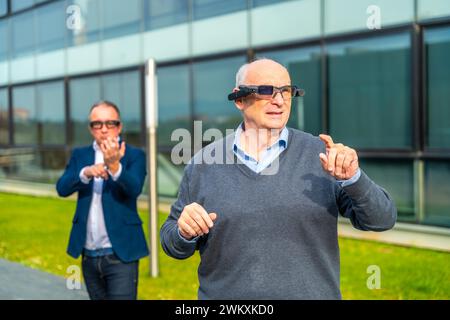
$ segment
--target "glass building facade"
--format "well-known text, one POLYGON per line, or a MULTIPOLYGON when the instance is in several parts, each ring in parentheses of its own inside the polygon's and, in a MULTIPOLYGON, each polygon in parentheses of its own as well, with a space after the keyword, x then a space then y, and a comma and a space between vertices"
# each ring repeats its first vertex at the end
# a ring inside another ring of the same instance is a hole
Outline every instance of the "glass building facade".
POLYGON ((53 184, 61 173, 73 148, 90 143, 87 116, 92 103, 103 98, 116 102, 121 109, 124 126, 124 139, 131 144, 145 148, 144 63, 150 56, 157 61, 159 116, 158 147, 158 191, 161 196, 175 197, 184 166, 172 164, 170 153, 177 141, 172 141, 171 134, 177 127, 193 131, 194 121, 202 120, 203 129, 216 128, 222 131, 235 128, 241 121, 241 113, 225 98, 234 86, 236 72, 240 65, 257 57, 273 58, 288 67, 294 83, 306 89, 306 96, 296 101, 288 126, 316 134, 329 132, 334 139, 357 149, 362 167, 375 181, 391 193, 399 209, 399 221, 445 227, 450 225, 450 0, 440 0, 106 0, 0 0, 0 183, 16 180, 53 184), (381 29, 372 28, 369 23, 378 13, 381 29))

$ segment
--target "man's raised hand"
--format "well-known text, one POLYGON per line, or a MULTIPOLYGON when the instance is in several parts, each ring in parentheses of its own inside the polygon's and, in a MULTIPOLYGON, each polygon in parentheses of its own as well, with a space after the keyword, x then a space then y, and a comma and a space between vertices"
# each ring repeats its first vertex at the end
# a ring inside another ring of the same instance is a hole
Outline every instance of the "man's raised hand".
POLYGON ((103 154, 104 161, 110 171, 114 174, 119 168, 119 163, 120 159, 124 156, 126 147, 124 141, 119 145, 118 140, 113 138, 109 137, 101 143, 100 148, 103 154))
POLYGON ((355 150, 340 143, 334 143, 332 138, 328 135, 322 134, 318 137, 325 143, 326 149, 326 154, 320 152, 319 156, 323 169, 338 180, 347 180, 354 176, 357 172, 359 167, 358 158, 357 154, 355 150))

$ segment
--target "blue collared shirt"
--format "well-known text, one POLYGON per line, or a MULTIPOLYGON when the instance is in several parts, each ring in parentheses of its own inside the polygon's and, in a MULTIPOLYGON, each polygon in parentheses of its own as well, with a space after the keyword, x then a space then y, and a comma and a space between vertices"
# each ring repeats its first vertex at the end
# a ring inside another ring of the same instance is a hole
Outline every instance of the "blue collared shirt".
MULTIPOLYGON (((288 143, 288 139, 289 133, 287 128, 285 126, 282 130, 279 137, 275 143, 261 153, 259 162, 244 151, 240 144, 240 137, 243 131, 241 123, 236 130, 234 140, 233 147, 233 151, 240 161, 243 163, 253 171, 259 173, 270 165, 287 147, 288 143)), ((358 169, 354 176, 347 180, 337 180, 341 187, 348 186, 356 182, 359 178, 361 174, 360 170, 358 169)))
POLYGON ((240 141, 240 137, 243 131, 242 128, 242 123, 240 124, 235 133, 235 136, 233 146, 233 151, 240 160, 254 172, 259 173, 270 165, 287 147, 288 143, 288 139, 289 133, 287 128, 285 126, 282 130, 277 141, 261 153, 259 162, 255 159, 246 153, 241 146, 240 141))

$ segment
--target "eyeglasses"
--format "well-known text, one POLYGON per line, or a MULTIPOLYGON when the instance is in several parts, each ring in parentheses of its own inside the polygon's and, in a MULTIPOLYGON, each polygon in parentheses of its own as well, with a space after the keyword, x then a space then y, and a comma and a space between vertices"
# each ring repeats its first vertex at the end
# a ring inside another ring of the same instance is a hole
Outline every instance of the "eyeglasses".
POLYGON ((229 94, 228 97, 229 100, 236 100, 247 96, 251 94, 255 95, 255 97, 260 99, 269 100, 275 98, 276 94, 280 93, 284 101, 288 101, 294 97, 302 96, 301 97, 305 95, 305 90, 301 89, 296 86, 286 85, 288 86, 277 87, 269 85, 251 86, 239 85, 239 91, 229 94))
POLYGON ((90 123, 90 127, 97 130, 100 129, 102 129, 105 124, 108 129, 113 129, 118 127, 119 126, 121 122, 118 120, 109 120, 105 121, 91 121, 90 123))

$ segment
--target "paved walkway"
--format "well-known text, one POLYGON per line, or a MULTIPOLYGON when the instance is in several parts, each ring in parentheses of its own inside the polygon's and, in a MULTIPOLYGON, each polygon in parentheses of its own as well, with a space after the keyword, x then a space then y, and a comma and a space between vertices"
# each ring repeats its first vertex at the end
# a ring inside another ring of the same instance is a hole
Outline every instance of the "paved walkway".
POLYGON ((51 274, 26 267, 20 264, 0 259, 0 300, 87 300, 88 296, 84 286, 79 290, 69 290, 66 286, 66 279, 62 277, 56 276, 51 274))

